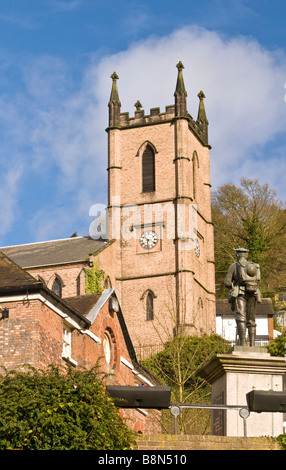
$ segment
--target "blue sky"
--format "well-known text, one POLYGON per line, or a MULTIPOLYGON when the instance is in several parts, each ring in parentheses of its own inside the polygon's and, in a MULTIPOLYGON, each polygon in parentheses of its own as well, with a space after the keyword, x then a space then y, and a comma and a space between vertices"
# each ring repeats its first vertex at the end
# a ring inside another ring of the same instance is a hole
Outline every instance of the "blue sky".
POLYGON ((197 94, 202 89, 206 95, 205 105, 209 121, 211 152, 211 175, 213 188, 227 182, 238 183, 241 176, 256 178, 276 190, 278 199, 286 200, 285 174, 286 170, 286 78, 285 21, 286 7, 283 1, 249 0, 154 1, 117 0, 0 0, 0 181, 0 246, 69 237, 74 231, 86 236, 92 219, 89 213, 91 205, 106 203, 107 179, 106 167, 108 102, 111 86, 110 76, 115 70, 120 78, 118 84, 123 111, 134 112, 134 104, 139 98, 147 114, 150 108, 159 106, 163 112, 166 105, 173 104, 178 60, 183 61, 189 112, 196 118, 198 101, 197 94))

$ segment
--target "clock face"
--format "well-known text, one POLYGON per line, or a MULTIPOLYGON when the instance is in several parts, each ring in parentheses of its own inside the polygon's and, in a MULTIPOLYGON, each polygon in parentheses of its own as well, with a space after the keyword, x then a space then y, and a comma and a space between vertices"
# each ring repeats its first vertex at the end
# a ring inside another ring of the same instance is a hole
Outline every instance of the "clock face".
POLYGON ((158 236, 156 232, 152 231, 145 231, 141 236, 139 242, 142 248, 147 249, 151 249, 153 248, 157 245, 158 241, 158 236))

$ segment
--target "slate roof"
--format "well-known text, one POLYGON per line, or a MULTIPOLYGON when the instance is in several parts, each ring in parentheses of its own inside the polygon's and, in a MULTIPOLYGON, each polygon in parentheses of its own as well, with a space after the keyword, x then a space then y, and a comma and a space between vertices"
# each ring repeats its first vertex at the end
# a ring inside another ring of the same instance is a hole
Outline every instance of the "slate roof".
POLYGON ((88 314, 97 302, 101 296, 101 292, 96 294, 89 294, 73 297, 65 298, 65 301, 75 309, 81 313, 82 315, 87 316, 88 314))
POLYGON ((0 290, 9 290, 17 288, 26 288, 41 286, 42 283, 26 272, 22 268, 16 264, 8 257, 4 253, 0 251, 0 290))
POLYGON ((103 240, 95 240, 89 237, 73 237, 71 238, 41 242, 0 248, 1 251, 12 259, 16 263, 24 269, 30 268, 73 263, 86 261, 90 255, 96 253, 107 246, 107 242, 103 240))
POLYGON ((81 313, 81 310, 66 302, 65 299, 61 299, 41 282, 28 273, 3 253, 0 250, 0 295, 8 295, 25 292, 27 295, 32 292, 40 292, 45 294, 43 295, 48 295, 50 300, 58 305, 60 304, 61 308, 80 319, 84 321, 87 326, 90 325, 90 321, 81 313))

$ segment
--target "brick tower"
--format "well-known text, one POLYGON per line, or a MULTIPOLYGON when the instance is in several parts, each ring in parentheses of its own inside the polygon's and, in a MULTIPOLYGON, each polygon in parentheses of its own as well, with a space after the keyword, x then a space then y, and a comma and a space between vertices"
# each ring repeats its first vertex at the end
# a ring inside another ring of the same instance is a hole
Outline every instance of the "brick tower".
POLYGON ((161 113, 159 108, 152 108, 149 115, 145 115, 141 103, 137 100, 134 117, 129 117, 129 113, 122 113, 117 84, 118 77, 115 72, 111 77, 113 81, 109 105, 108 149, 109 239, 116 238, 118 248, 117 259, 119 267, 116 287, 128 327, 135 347, 154 345, 167 340, 175 334, 209 334, 215 331, 215 294, 213 226, 211 220, 211 213, 208 123, 205 111, 203 91, 199 93, 198 115, 196 122, 187 111, 187 97, 183 76, 183 64, 179 61, 174 105, 166 106, 165 112, 161 113))

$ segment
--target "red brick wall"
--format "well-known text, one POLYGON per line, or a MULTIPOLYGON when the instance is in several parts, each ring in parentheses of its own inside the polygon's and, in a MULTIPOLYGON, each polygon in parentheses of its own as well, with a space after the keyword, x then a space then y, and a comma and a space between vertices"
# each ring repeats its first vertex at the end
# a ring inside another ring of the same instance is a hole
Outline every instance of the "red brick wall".
POLYGON ((2 307, 9 308, 9 318, 0 321, 0 364, 8 368, 15 368, 27 362, 28 363, 36 367, 38 364, 38 321, 39 303, 36 299, 31 301, 21 301, 1 303, 2 307))
POLYGON ((39 321, 39 358, 38 365, 40 368, 44 368, 51 364, 63 364, 62 356, 63 340, 63 319, 48 307, 44 305, 39 300, 39 311, 38 315, 39 321))
POLYGON ((52 289, 52 285, 56 275, 61 279, 62 283, 62 297, 65 298, 85 294, 85 282, 80 281, 79 277, 81 272, 84 267, 88 268, 87 263, 77 263, 79 264, 74 264, 58 266, 54 266, 35 268, 27 269, 27 273, 28 272, 37 279, 40 277, 45 283, 48 288, 52 289))
MULTIPOLYGON (((63 324, 68 320, 63 318, 51 308, 39 299, 33 299, 7 302, 1 302, 2 306, 9 309, 9 318, 0 321, 0 364, 9 369, 13 369, 27 363, 37 368, 44 368, 51 364, 63 365, 67 363, 62 359, 63 337, 63 324)), ((102 342, 96 342, 86 334, 75 328, 72 332, 72 350, 71 359, 77 362, 78 366, 90 368, 96 364, 98 359, 103 372, 112 374, 106 381, 110 383, 125 385, 134 385, 141 382, 132 371, 132 364, 116 312, 110 314, 107 301, 90 329, 102 342), (104 359, 103 342, 103 336, 106 329, 112 338, 112 344, 113 348, 111 366, 107 366, 104 359), (122 358, 126 361, 129 367, 122 362, 122 358)), ((148 432, 158 432, 160 428, 158 419, 154 419, 154 413, 131 410, 121 410, 122 416, 127 419, 130 427, 135 431, 148 432)))
POLYGON ((154 435, 148 435, 138 436, 137 440, 137 444, 134 449, 142 451, 146 450, 150 451, 167 450, 171 450, 175 451, 182 450, 188 451, 193 450, 265 450, 280 450, 278 443, 272 437, 232 437, 222 436, 200 435, 178 435, 156 434, 154 435))

